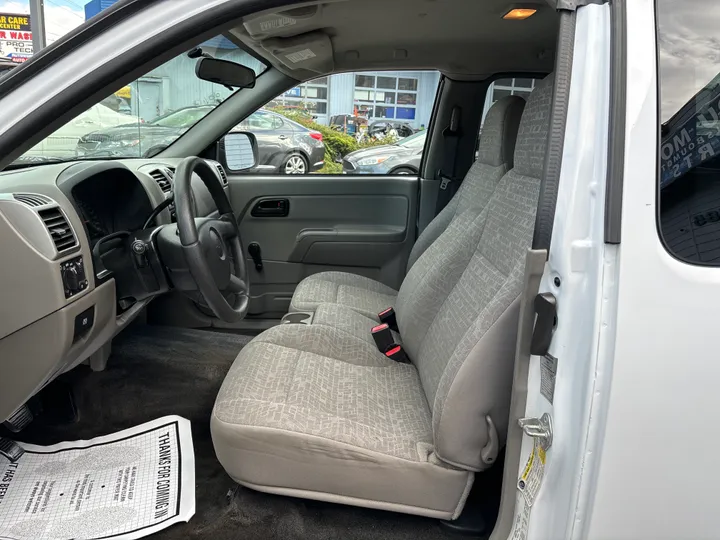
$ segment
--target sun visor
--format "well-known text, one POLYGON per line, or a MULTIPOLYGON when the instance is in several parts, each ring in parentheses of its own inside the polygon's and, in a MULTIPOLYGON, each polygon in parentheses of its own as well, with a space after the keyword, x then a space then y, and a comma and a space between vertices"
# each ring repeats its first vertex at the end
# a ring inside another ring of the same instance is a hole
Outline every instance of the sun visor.
POLYGON ((271 13, 267 13, 254 17, 245 19, 243 25, 247 33, 255 39, 263 39, 272 36, 295 35, 310 31, 318 28, 317 22, 321 15, 322 5, 311 5, 279 12, 271 13))
POLYGON ((326 73, 332 71, 334 67, 334 61, 332 44, 329 36, 323 32, 319 31, 288 38, 273 38, 262 41, 262 47, 271 54, 284 65, 293 70, 303 69, 319 73, 326 73))

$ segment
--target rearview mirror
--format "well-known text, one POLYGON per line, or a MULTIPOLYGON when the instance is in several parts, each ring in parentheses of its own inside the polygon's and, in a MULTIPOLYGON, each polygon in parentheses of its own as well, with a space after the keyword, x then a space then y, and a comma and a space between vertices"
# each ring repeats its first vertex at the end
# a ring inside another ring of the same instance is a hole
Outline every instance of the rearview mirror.
POLYGON ((257 164, 258 158, 257 142, 253 134, 245 132, 233 132, 228 134, 223 138, 224 144, 225 162, 229 170, 236 172, 242 171, 254 168, 257 164))
POLYGON ((195 70, 196 76, 200 79, 234 88, 254 88, 256 76, 253 70, 245 66, 230 61, 204 57, 198 60, 195 70))

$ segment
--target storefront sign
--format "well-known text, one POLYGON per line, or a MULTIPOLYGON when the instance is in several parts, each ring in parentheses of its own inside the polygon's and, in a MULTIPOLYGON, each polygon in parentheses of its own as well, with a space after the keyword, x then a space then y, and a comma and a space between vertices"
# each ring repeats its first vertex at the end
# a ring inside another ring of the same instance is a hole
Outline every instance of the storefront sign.
POLYGON ((0 13, 0 57, 11 58, 14 62, 22 63, 32 56, 33 51, 32 42, 32 35, 29 15, 6 13, 0 13))
POLYGON ((687 121, 671 127, 669 133, 663 137, 661 147, 661 187, 665 187, 699 165, 720 154, 720 85, 714 89, 710 97, 698 102, 694 98, 689 105, 695 109, 689 111, 693 113, 687 121))

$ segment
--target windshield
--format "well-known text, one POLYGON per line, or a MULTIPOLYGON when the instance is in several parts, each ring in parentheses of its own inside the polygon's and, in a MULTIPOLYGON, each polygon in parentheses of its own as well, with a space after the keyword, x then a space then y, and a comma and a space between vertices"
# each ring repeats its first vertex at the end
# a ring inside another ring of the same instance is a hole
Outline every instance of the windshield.
MULTIPOLYGON (((197 60, 183 53, 118 90, 73 119, 21 156, 16 163, 85 159, 115 159, 133 157, 150 157, 168 146, 231 95, 232 91, 221 85, 201 80, 194 74, 197 60)), ((251 68, 258 76, 267 68, 264 64, 238 47, 223 35, 201 44, 202 52, 217 58, 233 61, 251 68)))
POLYGON ((397 145, 406 147, 411 148, 420 148, 424 147, 427 132, 428 131, 424 130, 409 136, 399 141, 397 145))
POLYGON ((189 128, 197 122, 213 109, 213 107, 190 107, 161 116, 150 121, 150 124, 164 127, 183 128, 189 128))

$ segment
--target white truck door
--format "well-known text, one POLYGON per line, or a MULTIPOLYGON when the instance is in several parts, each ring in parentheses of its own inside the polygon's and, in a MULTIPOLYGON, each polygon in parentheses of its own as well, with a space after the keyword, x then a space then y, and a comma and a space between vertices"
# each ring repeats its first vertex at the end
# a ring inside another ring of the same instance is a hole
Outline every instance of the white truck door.
MULTIPOLYGON (((611 38, 612 13, 610 4, 593 4, 577 8, 569 90, 557 196, 550 246, 537 295, 534 299, 535 317, 527 380, 527 394, 524 412, 516 410, 523 432, 519 463, 515 454, 515 469, 505 468, 503 509, 510 495, 509 486, 514 483, 515 510, 510 530, 502 535, 503 516, 502 512, 492 540, 525 540, 569 538, 576 535, 578 490, 583 471, 589 418, 593 400, 598 350, 603 347, 600 329, 604 326, 606 302, 602 292, 610 289, 604 269, 616 255, 617 247, 604 243, 604 213, 608 158, 608 135, 610 110, 611 38)), ((514 400, 523 387, 516 368, 514 400)), ((513 440, 509 439, 506 458, 512 462, 513 440)), ((555 100, 563 98, 556 87, 555 100)))

